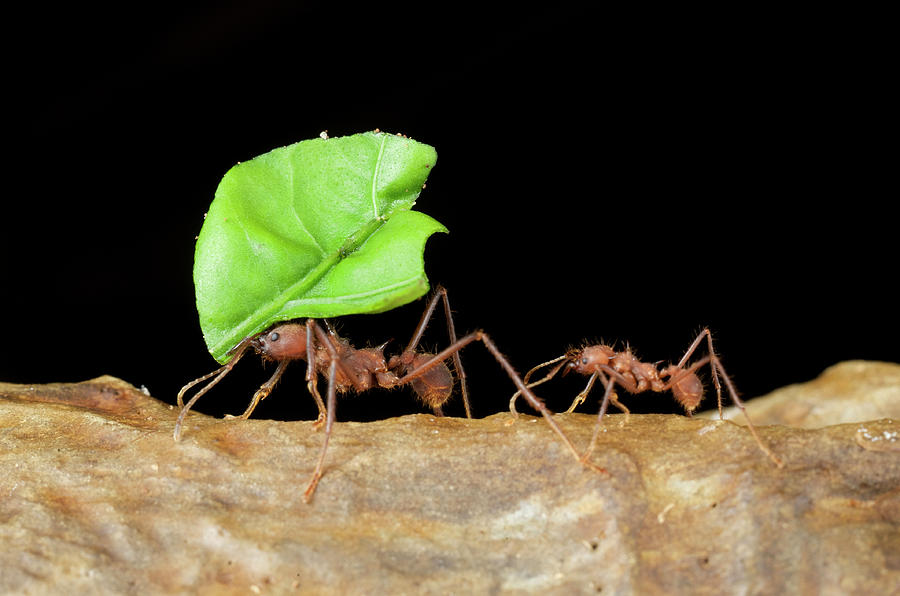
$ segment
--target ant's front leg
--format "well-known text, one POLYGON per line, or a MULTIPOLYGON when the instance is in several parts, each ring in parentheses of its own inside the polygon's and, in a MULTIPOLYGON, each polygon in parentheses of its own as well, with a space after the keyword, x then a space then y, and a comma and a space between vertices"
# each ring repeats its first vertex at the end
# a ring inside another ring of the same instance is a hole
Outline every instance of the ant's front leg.
POLYGON ((606 384, 604 397, 602 401, 594 431, 587 450, 580 457, 580 461, 584 463, 588 462, 595 448, 602 426, 602 420, 606 412, 611 399, 615 399, 616 404, 619 401, 613 397, 615 393, 613 387, 615 380, 613 376, 606 378, 606 384))
POLYGON ((600 419, 606 411, 605 401, 613 405, 623 412, 626 416, 620 427, 627 424, 630 414, 630 410, 623 404, 619 401, 617 392, 611 388, 617 383, 628 392, 635 393, 635 385, 634 381, 609 366, 603 365, 597 372, 601 380, 607 388, 601 407, 600 419))
POLYGON ((595 371, 591 376, 586 386, 574 399, 572 403, 564 413, 572 413, 578 405, 584 403, 596 380, 601 374, 599 371, 595 371))
POLYGON ((258 389, 254 394, 250 403, 244 413, 238 416, 229 415, 225 415, 225 419, 248 419, 259 403, 269 395, 287 367, 289 360, 280 360, 274 373, 271 378, 258 389))

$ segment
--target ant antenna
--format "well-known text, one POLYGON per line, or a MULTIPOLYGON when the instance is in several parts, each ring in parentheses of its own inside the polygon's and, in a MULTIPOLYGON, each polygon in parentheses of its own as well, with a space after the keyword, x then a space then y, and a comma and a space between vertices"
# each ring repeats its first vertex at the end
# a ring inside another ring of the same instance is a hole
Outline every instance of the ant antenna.
MULTIPOLYGON (((539 385, 553 378, 559 371, 565 367, 566 362, 560 364, 555 367, 543 378, 533 383, 529 383, 530 377, 538 370, 546 366, 568 359, 568 354, 564 355, 539 364, 528 371, 523 377, 523 381, 529 389, 539 385)), ((519 390, 514 394, 510 400, 509 407, 514 419, 518 419, 518 413, 515 407, 515 403, 523 391, 519 390)))
POLYGON ((244 354, 247 348, 251 343, 252 337, 247 337, 237 346, 233 350, 234 355, 230 361, 221 367, 205 375, 186 384, 179 392, 177 396, 177 404, 181 410, 175 424, 174 433, 174 440, 179 442, 181 433, 181 428, 188 412, 198 399, 202 396, 220 381, 227 373, 231 371, 244 354), (196 385, 214 376, 215 378, 190 399, 185 405, 183 399, 186 392, 196 385))

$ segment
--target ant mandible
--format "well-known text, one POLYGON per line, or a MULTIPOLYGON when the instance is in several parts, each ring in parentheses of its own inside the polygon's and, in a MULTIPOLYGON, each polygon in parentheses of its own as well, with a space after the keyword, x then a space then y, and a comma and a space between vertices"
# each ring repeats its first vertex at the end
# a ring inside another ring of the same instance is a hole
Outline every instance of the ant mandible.
MULTIPOLYGON (((545 405, 526 385, 486 333, 479 330, 457 339, 446 290, 439 285, 431 298, 409 343, 402 353, 386 359, 383 345, 372 348, 355 348, 345 339, 340 337, 326 320, 326 332, 315 319, 308 319, 305 323, 289 322, 279 324, 264 332, 247 337, 232 350, 233 357, 222 367, 187 384, 178 392, 177 403, 181 409, 174 428, 175 441, 179 440, 186 415, 199 398, 222 379, 251 347, 265 359, 277 361, 278 365, 272 377, 256 391, 248 407, 238 418, 248 418, 261 400, 269 395, 291 361, 307 360, 306 376, 308 388, 319 409, 319 415, 314 425, 315 429, 325 423, 325 437, 318 462, 304 494, 304 501, 309 502, 322 476, 325 458, 335 418, 336 392, 364 391, 374 387, 391 388, 409 384, 425 404, 432 408, 436 415, 442 415, 441 407, 451 396, 453 385, 453 376, 444 361, 452 356, 460 381, 462 397, 467 417, 471 418, 466 381, 459 354, 460 349, 473 342, 480 341, 494 357, 532 407, 539 411, 576 458, 582 458, 574 445, 558 425, 545 405), (421 353, 416 351, 420 339, 440 300, 443 304, 451 344, 438 354, 421 353), (182 399, 189 389, 211 377, 216 377, 198 392, 185 404, 182 399), (326 400, 322 400, 317 387, 317 373, 329 379, 326 400)), ((591 466, 599 471, 606 472, 597 466, 591 466)))
MULTIPOLYGON (((761 439, 721 362, 713 347, 712 335, 708 328, 704 328, 677 364, 660 369, 657 363, 642 362, 634 355, 629 347, 622 351, 616 351, 609 345, 597 344, 571 350, 564 355, 540 364, 527 372, 523 380, 529 388, 539 385, 551 379, 562 369, 564 374, 570 370, 589 377, 587 385, 575 398, 566 412, 571 412, 584 401, 598 378, 605 386, 605 390, 593 436, 586 452, 579 458, 582 463, 587 463, 594 449, 601 430, 601 423, 609 404, 613 404, 626 414, 626 421, 630 412, 619 400, 613 388, 617 384, 628 393, 635 394, 646 391, 661 392, 671 391, 676 400, 690 417, 703 398, 703 385, 696 373, 698 369, 706 364, 710 366, 717 394, 719 417, 723 418, 721 376, 733 402, 741 411, 746 419, 748 428, 761 450, 780 468, 785 465, 761 439), (705 338, 707 342, 707 355, 686 367, 688 361, 705 338), (557 364, 543 379, 529 383, 532 374, 538 370, 552 364, 557 364)), ((510 410, 514 418, 519 417, 514 404, 521 393, 517 391, 510 400, 510 410)))

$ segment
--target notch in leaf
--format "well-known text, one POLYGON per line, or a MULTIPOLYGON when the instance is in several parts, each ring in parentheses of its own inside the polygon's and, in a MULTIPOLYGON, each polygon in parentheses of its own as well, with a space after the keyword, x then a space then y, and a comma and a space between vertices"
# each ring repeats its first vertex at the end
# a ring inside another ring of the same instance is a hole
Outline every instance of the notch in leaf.
POLYGON ((369 132, 345 137, 306 140, 275 150, 230 168, 220 183, 196 243, 194 277, 200 323, 209 352, 222 364, 230 359, 229 351, 244 338, 259 332, 278 322, 298 318, 319 318, 386 311, 414 300, 429 291, 423 257, 425 242, 434 232, 448 232, 444 226, 427 215, 411 210, 437 158, 434 148, 405 137, 377 132, 369 132))

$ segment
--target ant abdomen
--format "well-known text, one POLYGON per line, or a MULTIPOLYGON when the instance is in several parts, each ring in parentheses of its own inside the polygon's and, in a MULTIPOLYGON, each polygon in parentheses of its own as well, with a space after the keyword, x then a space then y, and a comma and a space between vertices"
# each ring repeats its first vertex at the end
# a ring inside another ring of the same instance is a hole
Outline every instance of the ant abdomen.
POLYGON ((693 372, 679 376, 681 369, 673 365, 668 368, 666 372, 671 378, 675 379, 670 388, 673 395, 680 405, 684 407, 688 414, 691 414, 699 405, 703 397, 703 386, 698 376, 693 372))
MULTIPOLYGON (((425 404, 433 409, 440 408, 451 396, 454 380, 451 372, 445 364, 439 363, 417 378, 413 379, 410 383, 416 393, 425 404)), ((416 369, 433 358, 433 354, 416 354, 410 366, 411 371, 416 369)))

